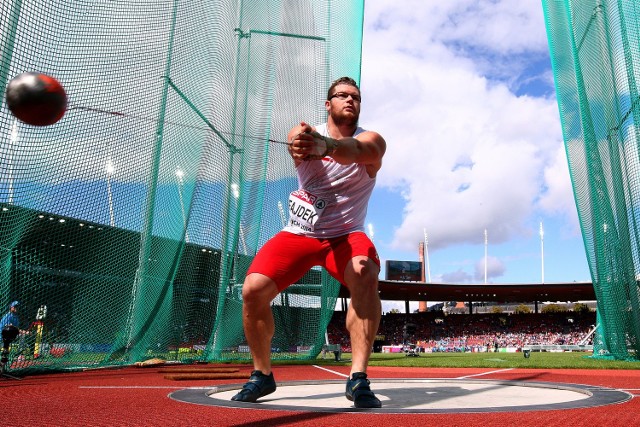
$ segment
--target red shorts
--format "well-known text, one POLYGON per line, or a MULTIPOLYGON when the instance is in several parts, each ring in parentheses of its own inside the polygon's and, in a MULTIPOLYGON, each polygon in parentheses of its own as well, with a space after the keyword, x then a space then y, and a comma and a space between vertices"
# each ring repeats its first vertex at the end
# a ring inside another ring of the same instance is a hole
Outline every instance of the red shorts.
POLYGON ((313 266, 323 266, 329 274, 344 284, 344 271, 349 261, 356 256, 366 256, 372 259, 380 268, 380 261, 376 250, 372 242, 364 232, 356 232, 340 237, 328 239, 314 238, 283 231, 281 231, 272 238, 260 249, 249 268, 246 274, 259 273, 272 279, 277 285, 280 292, 301 278, 313 266))

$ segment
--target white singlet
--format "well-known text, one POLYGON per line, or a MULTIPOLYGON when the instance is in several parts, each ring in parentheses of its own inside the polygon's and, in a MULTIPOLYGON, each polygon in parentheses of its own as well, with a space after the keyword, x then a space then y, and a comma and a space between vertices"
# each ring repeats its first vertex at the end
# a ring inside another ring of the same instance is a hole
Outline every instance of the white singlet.
MULTIPOLYGON (((357 231, 365 232, 364 227, 369 199, 375 184, 375 177, 371 178, 368 174, 364 164, 355 164, 343 165, 338 163, 329 155, 320 160, 304 161, 297 166, 299 189, 291 193, 289 200, 289 221, 284 230, 290 232, 318 238, 333 238, 357 231)), ((326 123, 316 127, 317 132, 324 136, 328 136, 326 123)), ((352 137, 354 137, 366 130, 358 127, 352 137)))

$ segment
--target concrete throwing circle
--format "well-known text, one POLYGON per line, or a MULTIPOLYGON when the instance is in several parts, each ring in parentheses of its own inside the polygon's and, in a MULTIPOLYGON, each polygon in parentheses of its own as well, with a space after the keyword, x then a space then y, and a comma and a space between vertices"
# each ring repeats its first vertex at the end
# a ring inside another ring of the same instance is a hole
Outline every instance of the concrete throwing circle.
POLYGON ((169 394, 172 399, 184 402, 212 406, 253 409, 322 412, 358 412, 362 411, 382 413, 450 413, 505 412, 540 411, 583 408, 622 403, 632 398, 630 394, 619 390, 588 385, 515 381, 456 379, 372 379, 371 388, 382 402, 382 409, 358 409, 345 398, 345 380, 278 382, 274 393, 259 399, 257 403, 247 403, 231 401, 231 397, 241 389, 243 384, 223 385, 209 388, 183 389, 169 394))

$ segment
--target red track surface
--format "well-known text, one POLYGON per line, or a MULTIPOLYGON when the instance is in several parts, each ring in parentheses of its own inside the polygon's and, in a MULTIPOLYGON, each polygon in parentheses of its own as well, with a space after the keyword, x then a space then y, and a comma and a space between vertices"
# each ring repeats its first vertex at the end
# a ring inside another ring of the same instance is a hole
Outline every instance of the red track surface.
MULTIPOLYGON (((599 425, 632 427, 640 425, 640 370, 556 370, 534 369, 495 370, 491 369, 402 368, 370 367, 369 374, 375 391, 375 378, 456 378, 470 375, 488 373, 475 379, 529 381, 579 384, 620 389, 633 394, 634 398, 625 403, 584 409, 520 412, 499 412, 468 414, 400 414, 301 412, 292 412, 213 407, 179 402, 167 397, 172 391, 189 387, 207 387, 222 384, 240 384, 245 380, 201 380, 179 381, 168 380, 155 368, 129 368, 45 375, 26 377, 21 380, 0 379, 1 425, 12 426, 285 426, 413 426, 589 426, 599 425)), ((274 370, 277 381, 322 380, 340 380, 338 375, 310 366, 276 366, 274 370)), ((348 367, 331 367, 335 370, 348 375, 348 367)), ((248 377, 250 368, 246 366, 238 366, 248 377)))

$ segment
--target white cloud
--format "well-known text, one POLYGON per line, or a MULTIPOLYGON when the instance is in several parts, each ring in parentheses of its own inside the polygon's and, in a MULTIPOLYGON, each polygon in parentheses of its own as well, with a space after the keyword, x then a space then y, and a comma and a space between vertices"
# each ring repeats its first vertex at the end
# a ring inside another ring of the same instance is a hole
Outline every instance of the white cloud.
POLYGON ((504 275, 506 268, 505 264, 499 259, 493 256, 487 256, 486 260, 483 258, 477 261, 475 265, 475 270, 474 279, 479 282, 484 281, 485 275, 485 260, 486 262, 486 276, 488 283, 492 279, 504 275))
POLYGON ((473 276, 472 276, 461 268, 459 268, 452 272, 447 273, 443 274, 440 281, 443 283, 458 283, 473 282, 473 276))
POLYGON ((365 21, 367 36, 373 31, 383 35, 400 50, 419 56, 432 50, 435 45, 447 45, 449 50, 460 52, 470 49, 505 54, 547 50, 547 41, 544 28, 542 6, 539 2, 515 0, 460 0, 434 1, 414 0, 392 3, 382 0, 368 0, 365 9, 365 21))
POLYGON ((429 234, 430 248, 437 249, 464 243, 482 243, 482 229, 490 230, 492 242, 499 243, 530 233, 527 222, 541 208, 545 213, 566 215, 571 210, 572 198, 556 206, 556 213, 549 209, 555 198, 565 197, 570 188, 568 177, 562 175, 563 162, 558 153, 563 146, 556 101, 552 98, 516 95, 513 89, 525 80, 537 80, 549 83, 549 70, 545 68, 539 75, 522 75, 524 55, 543 56, 546 52, 546 39, 541 7, 539 3, 512 1, 465 1, 427 2, 418 1, 389 4, 381 1, 369 1, 365 10, 365 36, 363 50, 362 86, 363 90, 362 124, 382 133, 388 145, 383 167, 378 176, 378 184, 400 192, 406 199, 402 222, 395 231, 392 247, 398 250, 412 250, 426 228, 429 234), (516 63, 510 71, 511 57, 516 63))
POLYGON ((580 233, 576 206, 567 163, 567 157, 564 147, 559 147, 555 152, 549 163, 545 166, 544 173, 544 181, 546 189, 541 195, 538 204, 541 211, 549 215, 556 215, 566 217, 569 223, 573 225, 573 233, 578 234, 580 233))
POLYGON ((493 0, 464 0, 441 2, 446 4, 446 9, 442 10, 438 38, 442 40, 457 43, 462 42, 478 48, 504 53, 511 53, 546 48, 546 38, 539 28, 543 18, 542 6, 539 2, 516 0, 497 1, 493 0))
MULTIPOLYGON (((400 313, 406 313, 406 306, 404 301, 382 301, 382 312, 387 313, 396 308, 400 313)), ((415 312, 419 307, 419 303, 411 301, 409 305, 409 312, 415 312)))

